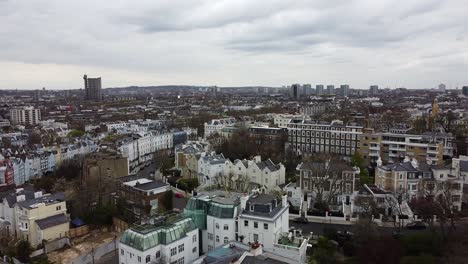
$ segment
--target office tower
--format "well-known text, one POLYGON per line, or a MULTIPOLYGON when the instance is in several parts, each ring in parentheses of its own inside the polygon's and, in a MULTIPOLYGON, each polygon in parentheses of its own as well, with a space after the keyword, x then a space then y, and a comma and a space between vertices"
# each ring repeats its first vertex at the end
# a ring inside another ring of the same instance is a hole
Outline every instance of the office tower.
POLYGON ((349 96, 349 85, 341 85, 340 87, 342 96, 346 97, 349 96))
POLYGON ((324 85, 316 85, 316 95, 323 95, 324 89, 324 85))
POLYGON ((378 85, 371 85, 369 90, 369 94, 370 96, 374 96, 378 94, 378 85))
POLYGON ((12 124, 17 125, 15 124, 28 125, 34 125, 38 124, 41 119, 41 114, 39 109, 36 109, 32 107, 23 107, 21 108, 16 108, 10 109, 10 120, 12 124))
POLYGON ((328 94, 330 95, 335 94, 335 86, 333 85, 327 85, 327 94, 328 94))
POLYGON ((95 78, 88 78, 85 74, 83 78, 84 79, 85 95, 85 100, 92 101, 100 101, 102 100, 101 89, 101 77, 95 78))
POLYGON ((468 86, 463 86, 462 89, 462 94, 466 96, 468 96, 468 86))

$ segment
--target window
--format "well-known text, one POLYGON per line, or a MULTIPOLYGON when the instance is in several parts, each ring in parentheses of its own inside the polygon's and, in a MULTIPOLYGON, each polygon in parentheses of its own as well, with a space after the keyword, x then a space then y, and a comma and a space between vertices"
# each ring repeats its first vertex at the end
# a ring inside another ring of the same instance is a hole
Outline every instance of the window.
POLYGON ((209 233, 208 234, 208 238, 209 240, 213 240, 213 234, 209 233))
POLYGON ((248 227, 248 220, 244 220, 244 226, 247 227, 248 227))
POLYGON ((192 240, 192 242, 196 242, 197 240, 197 235, 193 235, 192 240))
POLYGON ((228 230, 229 228, 227 224, 226 223, 223 227, 224 230, 228 230))
POLYGON ((61 206, 56 206, 56 211, 60 211, 61 210, 61 206))
POLYGON ((258 222, 254 222, 254 228, 258 228, 258 222))
POLYGON ((254 242, 258 242, 258 234, 253 234, 253 236, 254 242))
POLYGON ((218 228, 219 230, 219 224, 217 223, 215 225, 217 230, 218 228))
POLYGON ((221 241, 219 240, 219 236, 217 234, 216 238, 216 242, 217 242, 221 241))
POLYGON ((267 230, 268 230, 268 224, 266 223, 264 223, 264 229, 267 230))
POLYGON ((252 205, 250 205, 250 211, 254 211, 254 206, 252 205))
POLYGON ((151 256, 149 255, 147 255, 145 261, 147 263, 149 263, 151 260, 151 256))
POLYGON ((125 250, 121 249, 121 255, 124 255, 124 251, 125 250))
POLYGON ((170 253, 171 256, 173 256, 177 254, 177 248, 175 247, 173 248, 171 248, 170 253))
POLYGON ((178 252, 180 253, 184 251, 184 244, 182 244, 178 246, 178 252))
POLYGON ((139 256, 137 258, 139 263, 140 261, 141 263, 141 256, 139 256))
POLYGON ((212 245, 208 245, 208 251, 210 251, 214 248, 213 247, 212 245))
POLYGON ((181 258, 177 260, 177 264, 184 264, 184 257, 181 258))
POLYGON ((228 241, 228 237, 224 237, 224 242, 223 240, 224 244, 228 244, 229 240, 228 241))
POLYGON ((194 247, 192 251, 194 254, 197 250, 197 247, 194 247))
POLYGON ((157 251, 156 254, 156 259, 159 259, 160 257, 160 251, 157 251))

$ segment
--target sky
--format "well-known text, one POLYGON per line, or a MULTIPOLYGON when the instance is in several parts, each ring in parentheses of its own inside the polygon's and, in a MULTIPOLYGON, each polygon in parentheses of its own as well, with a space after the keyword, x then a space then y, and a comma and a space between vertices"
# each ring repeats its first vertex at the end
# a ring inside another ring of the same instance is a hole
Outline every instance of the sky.
POLYGON ((468 0, 205 0, 0 0, 0 89, 74 89, 83 87, 82 76, 102 77, 103 87, 111 87, 177 84, 195 85, 242 86, 250 85, 281 86, 295 83, 326 84, 349 84, 352 88, 365 89, 374 84, 384 87, 431 88, 443 83, 452 88, 468 84, 468 0))

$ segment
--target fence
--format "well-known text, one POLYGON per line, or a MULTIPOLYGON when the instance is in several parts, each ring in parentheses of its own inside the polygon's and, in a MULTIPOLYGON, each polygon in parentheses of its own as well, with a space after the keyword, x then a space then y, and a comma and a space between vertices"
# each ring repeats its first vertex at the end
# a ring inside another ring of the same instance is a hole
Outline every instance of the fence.
POLYGON ((82 255, 71 261, 71 264, 85 264, 94 263, 98 260, 105 255, 114 251, 116 255, 117 253, 118 243, 119 243, 118 239, 105 244, 103 244, 93 249, 92 251, 85 255, 82 255))
POLYGON ((129 228, 129 224, 126 222, 118 218, 114 217, 113 218, 113 228, 115 231, 120 233, 123 232, 129 228))
POLYGON ((83 225, 85 226, 82 226, 70 229, 69 232, 69 237, 72 238, 79 237, 85 235, 89 233, 89 226, 87 225, 83 225))

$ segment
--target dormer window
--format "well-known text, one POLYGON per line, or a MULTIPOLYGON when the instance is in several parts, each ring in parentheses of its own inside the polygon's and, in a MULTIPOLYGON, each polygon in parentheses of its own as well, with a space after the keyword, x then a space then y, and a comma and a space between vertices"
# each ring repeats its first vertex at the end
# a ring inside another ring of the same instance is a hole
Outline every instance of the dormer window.
POLYGON ((254 211, 254 206, 252 205, 250 205, 250 211, 254 211))

